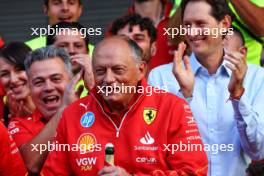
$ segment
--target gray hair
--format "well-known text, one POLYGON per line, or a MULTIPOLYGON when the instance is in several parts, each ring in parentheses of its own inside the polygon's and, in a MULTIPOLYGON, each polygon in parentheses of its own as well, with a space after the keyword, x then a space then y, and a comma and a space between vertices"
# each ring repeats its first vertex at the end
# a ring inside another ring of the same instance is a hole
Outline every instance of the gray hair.
POLYGON ((57 48, 52 45, 51 46, 43 47, 35 50, 29 53, 26 58, 24 62, 25 68, 27 75, 29 75, 29 70, 31 65, 36 61, 41 61, 55 58, 56 57, 60 58, 63 62, 69 74, 72 75, 72 70, 71 66, 70 57, 68 53, 63 49, 61 48, 57 48))
POLYGON ((137 61, 142 61, 143 56, 143 52, 141 48, 140 48, 136 42, 127 37, 128 38, 124 38, 126 42, 127 42, 129 46, 132 51, 132 57, 137 61))
MULTIPOLYGON (((124 35, 119 35, 121 36, 112 36, 112 38, 117 38, 121 39, 127 43, 131 51, 132 57, 136 62, 141 62, 143 58, 143 52, 142 50, 135 41, 132 40, 128 37, 124 35)), ((92 58, 96 57, 94 56, 99 45, 100 45, 102 41, 98 43, 95 48, 93 52, 93 54, 92 58)))

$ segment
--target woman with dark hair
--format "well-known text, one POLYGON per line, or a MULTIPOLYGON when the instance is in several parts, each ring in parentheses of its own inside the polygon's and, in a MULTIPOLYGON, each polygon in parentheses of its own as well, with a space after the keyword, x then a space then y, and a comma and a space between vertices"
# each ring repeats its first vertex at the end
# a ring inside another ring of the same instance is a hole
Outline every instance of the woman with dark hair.
POLYGON ((26 74, 24 65, 24 61, 27 55, 31 50, 28 46, 21 42, 11 42, 3 47, 0 51, 0 82, 3 86, 5 90, 7 96, 7 100, 8 110, 5 114, 5 119, 6 125, 8 122, 7 113, 9 117, 19 117, 31 114, 35 107, 30 95, 30 91, 28 85, 28 79, 26 74))

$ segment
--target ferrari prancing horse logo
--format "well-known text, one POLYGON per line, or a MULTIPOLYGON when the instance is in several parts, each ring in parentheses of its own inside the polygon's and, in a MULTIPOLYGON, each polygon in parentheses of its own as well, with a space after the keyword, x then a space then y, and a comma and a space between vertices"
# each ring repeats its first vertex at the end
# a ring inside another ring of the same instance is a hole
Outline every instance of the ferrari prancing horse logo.
POLYGON ((152 108, 145 108, 143 112, 144 121, 149 125, 153 122, 156 117, 157 113, 157 110, 156 110, 152 108))

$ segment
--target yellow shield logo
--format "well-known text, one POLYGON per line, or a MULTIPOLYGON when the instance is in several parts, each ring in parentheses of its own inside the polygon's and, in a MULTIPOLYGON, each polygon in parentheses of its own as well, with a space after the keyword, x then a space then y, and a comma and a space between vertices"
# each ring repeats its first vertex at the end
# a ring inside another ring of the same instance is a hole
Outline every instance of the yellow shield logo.
POLYGON ((143 112, 144 121, 149 125, 155 120, 157 114, 157 110, 156 110, 152 108, 145 108, 143 112))

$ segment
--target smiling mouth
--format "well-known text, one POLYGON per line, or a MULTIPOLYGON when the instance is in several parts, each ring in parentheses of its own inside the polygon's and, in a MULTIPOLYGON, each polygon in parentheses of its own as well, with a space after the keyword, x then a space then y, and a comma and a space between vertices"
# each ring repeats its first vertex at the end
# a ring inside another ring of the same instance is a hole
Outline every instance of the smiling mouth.
POLYGON ((10 90, 14 92, 15 93, 19 93, 23 88, 26 84, 18 84, 20 85, 10 86, 10 90))
POLYGON ((58 103, 59 99, 59 96, 54 96, 56 95, 52 96, 48 96, 44 98, 43 97, 43 101, 46 105, 50 105, 58 103))
POLYGON ((58 19, 61 21, 70 22, 71 22, 71 17, 62 17, 58 19))

